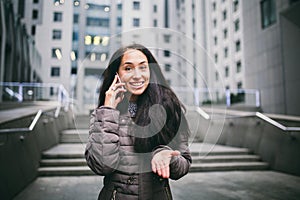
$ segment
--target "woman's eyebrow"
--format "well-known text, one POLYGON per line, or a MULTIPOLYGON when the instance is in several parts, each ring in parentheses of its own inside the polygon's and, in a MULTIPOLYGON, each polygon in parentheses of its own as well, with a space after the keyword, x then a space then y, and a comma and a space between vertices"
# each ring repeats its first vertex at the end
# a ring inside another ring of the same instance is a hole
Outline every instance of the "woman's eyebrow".
MULTIPOLYGON (((123 65, 127 64, 132 65, 133 63, 128 61, 123 64, 123 65)), ((148 61, 143 61, 138 64, 141 64, 148 63, 146 62, 148 61)))

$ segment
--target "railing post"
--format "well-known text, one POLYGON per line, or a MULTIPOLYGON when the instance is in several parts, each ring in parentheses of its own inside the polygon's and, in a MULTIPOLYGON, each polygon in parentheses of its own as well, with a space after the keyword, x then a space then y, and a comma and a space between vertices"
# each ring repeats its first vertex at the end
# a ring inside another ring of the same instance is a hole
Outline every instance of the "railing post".
POLYGON ((256 92, 256 107, 260 107, 260 94, 258 90, 256 90, 255 94, 256 92))
POLYGON ((63 101, 62 103, 62 85, 59 85, 58 90, 58 101, 62 106, 63 101))
POLYGON ((18 102, 23 102, 23 85, 21 82, 18 87, 18 91, 19 95, 20 98, 18 98, 18 102))
POLYGON ((199 106, 199 88, 194 88, 194 105, 199 106))
POLYGON ((230 90, 228 89, 226 89, 226 105, 229 107, 231 104, 230 94, 230 90))

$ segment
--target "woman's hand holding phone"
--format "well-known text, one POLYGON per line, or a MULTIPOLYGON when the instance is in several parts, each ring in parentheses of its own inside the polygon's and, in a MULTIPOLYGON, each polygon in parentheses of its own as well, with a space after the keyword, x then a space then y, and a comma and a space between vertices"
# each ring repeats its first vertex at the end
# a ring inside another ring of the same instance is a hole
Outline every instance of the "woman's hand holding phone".
POLYGON ((122 83, 120 78, 117 72, 115 76, 115 77, 110 87, 106 92, 105 103, 104 101, 104 106, 113 107, 111 108, 116 108, 119 103, 123 100, 124 96, 124 92, 126 92, 125 85, 125 83, 122 83))

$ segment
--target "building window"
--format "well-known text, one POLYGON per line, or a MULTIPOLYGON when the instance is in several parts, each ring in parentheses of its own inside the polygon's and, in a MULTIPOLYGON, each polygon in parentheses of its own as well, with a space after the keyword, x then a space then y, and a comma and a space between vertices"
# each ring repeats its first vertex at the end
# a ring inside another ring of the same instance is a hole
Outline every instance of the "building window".
POLYGON ((73 32, 72 37, 72 41, 78 41, 79 35, 79 33, 77 32, 73 32))
POLYGON ((224 49, 224 57, 227 58, 228 56, 228 48, 226 46, 224 49))
POLYGON ((119 17, 117 19, 117 26, 122 26, 122 19, 123 18, 119 17))
POLYGON ((239 5, 239 0, 234 0, 233 3, 233 10, 235 13, 238 9, 239 5))
POLYGON ((171 35, 167 34, 165 34, 163 35, 164 39, 165 44, 166 43, 170 43, 171 41, 171 35))
POLYGON ((53 87, 50 87, 50 95, 52 96, 56 94, 57 94, 57 90, 56 92, 53 87))
POLYGON ((37 26, 33 25, 31 27, 31 34, 33 37, 36 33, 36 27, 37 26))
POLYGON ((52 33, 52 39, 55 40, 60 40, 62 37, 62 31, 60 30, 53 30, 52 33))
POLYGON ((51 77, 59 77, 60 75, 60 67, 51 67, 51 77))
POLYGON ((54 12, 53 19, 54 22, 62 22, 62 13, 60 12, 54 12))
POLYGON ((215 80, 218 81, 219 79, 219 74, 216 70, 215 75, 215 80))
POLYGON ((218 61, 218 54, 216 54, 214 55, 215 63, 219 62, 218 61))
POLYGON ((263 29, 268 27, 275 23, 276 21, 276 5, 274 0, 263 0, 260 2, 261 10, 261 19, 262 27, 263 29))
POLYGON ((171 65, 169 64, 165 64, 165 71, 167 72, 171 71, 171 65))
POLYGON ((214 28, 218 27, 217 26, 217 20, 215 19, 214 18, 213 23, 214 28))
POLYGON ((133 18, 133 26, 135 27, 139 27, 140 25, 140 19, 138 18, 133 18))
POLYGON ((237 88, 240 89, 242 89, 242 82, 238 82, 237 84, 237 88))
POLYGON ((76 75, 77 73, 77 68, 76 67, 72 67, 71 69, 71 73, 72 75, 76 75))
POLYGON ((236 52, 239 52, 241 49, 241 42, 239 40, 235 42, 236 52))
POLYGON ((215 35, 214 40, 214 45, 217 45, 218 43, 218 39, 215 35))
POLYGON ((34 9, 32 12, 32 19, 38 19, 38 10, 34 9))
POLYGON ((57 6, 64 4, 64 0, 53 0, 54 5, 57 6))
POLYGON ((73 4, 76 8, 77 7, 80 5, 80 1, 78 0, 74 0, 73 4))
POLYGON ((236 71, 237 73, 241 72, 241 66, 242 68, 241 61, 237 61, 236 64, 236 71))
POLYGON ((157 13, 157 5, 153 5, 153 12, 156 13, 157 13))
POLYGON ((235 32, 237 32, 239 30, 240 26, 240 21, 238 18, 234 23, 235 32))
POLYGON ((228 32, 227 28, 223 30, 223 36, 225 40, 228 36, 228 32))
POLYGON ((168 50, 164 50, 164 57, 170 57, 171 55, 170 51, 168 50))
POLYGON ((212 5, 213 12, 214 11, 216 10, 216 2, 213 2, 212 5))
POLYGON ((62 53, 61 48, 52 48, 52 58, 61 59, 62 57, 62 53))
POLYGON ((136 1, 134 1, 133 4, 133 9, 136 10, 140 10, 140 2, 136 1))
POLYGON ((225 9, 223 12, 223 20, 225 21, 227 18, 227 11, 225 9))
POLYGON ((37 4, 38 2, 39 4, 39 0, 33 0, 33 3, 37 4))
POLYGON ((225 68, 225 77, 229 77, 229 67, 227 65, 225 68))
POLYGON ((165 28, 169 28, 169 9, 170 9, 168 5, 169 5, 169 1, 167 0, 165 0, 164 3, 165 4, 164 11, 164 26, 165 28))
POLYGON ((117 4, 117 8, 118 10, 122 10, 122 4, 117 4))
POLYGON ((156 27, 157 27, 157 20, 155 18, 153 21, 153 26, 156 27))
POLYGON ((77 60, 78 56, 78 51, 77 50, 73 50, 70 55, 72 61, 73 61, 77 60))
POLYGON ((74 24, 78 24, 79 22, 79 14, 74 14, 73 17, 73 22, 74 24))
POLYGON ((86 25, 89 26, 107 27, 109 27, 109 18, 99 18, 91 17, 87 17, 86 25))

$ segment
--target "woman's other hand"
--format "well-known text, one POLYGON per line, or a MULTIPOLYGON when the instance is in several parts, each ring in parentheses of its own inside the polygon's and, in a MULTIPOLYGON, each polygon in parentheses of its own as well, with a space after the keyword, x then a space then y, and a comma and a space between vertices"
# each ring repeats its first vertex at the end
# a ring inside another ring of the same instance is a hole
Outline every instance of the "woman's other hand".
POLYGON ((152 167, 152 171, 160 176, 164 178, 169 178, 170 174, 170 169, 169 167, 171 159, 174 156, 179 156, 180 154, 180 152, 176 150, 162 150, 154 155, 151 162, 152 167))
POLYGON ((125 85, 125 83, 122 83, 118 82, 118 79, 116 74, 113 82, 110 87, 109 90, 106 91, 105 96, 106 94, 105 99, 104 106, 110 107, 112 108, 116 108, 119 103, 123 100, 124 96, 124 94, 122 93, 126 92, 125 85))

